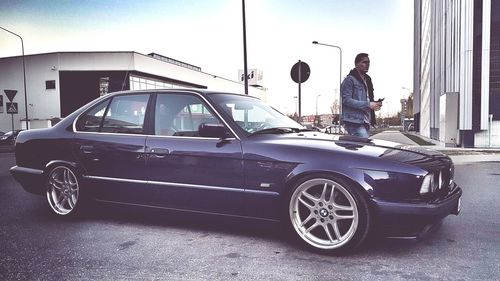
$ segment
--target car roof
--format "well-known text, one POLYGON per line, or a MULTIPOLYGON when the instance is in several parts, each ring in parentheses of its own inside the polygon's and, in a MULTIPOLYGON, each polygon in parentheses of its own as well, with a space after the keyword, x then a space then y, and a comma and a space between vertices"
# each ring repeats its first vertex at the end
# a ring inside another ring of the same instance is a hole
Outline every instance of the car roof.
MULTIPOLYGON (((241 96, 247 96, 247 95, 229 92, 218 91, 214 91, 205 89, 181 88, 177 88, 175 89, 153 89, 135 90, 131 90, 121 91, 110 93, 105 96, 109 97, 111 95, 133 94, 148 93, 178 93, 182 92, 189 93, 197 93, 203 96, 209 96, 215 94, 223 94, 241 96)), ((249 96, 250 97, 256 98, 257 97, 249 96)))

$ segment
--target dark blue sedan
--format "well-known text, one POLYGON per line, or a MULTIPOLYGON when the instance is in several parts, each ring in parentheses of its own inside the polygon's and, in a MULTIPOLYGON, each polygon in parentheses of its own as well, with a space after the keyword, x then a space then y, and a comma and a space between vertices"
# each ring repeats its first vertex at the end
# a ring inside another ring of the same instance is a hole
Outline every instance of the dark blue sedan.
POLYGON ((27 191, 45 196, 53 213, 60 216, 75 215, 89 200, 262 219, 285 222, 295 237, 305 245, 320 252, 337 253, 356 248, 377 229, 391 236, 413 236, 449 215, 459 213, 462 191, 453 180, 454 167, 450 158, 438 152, 419 147, 406 146, 391 142, 324 134, 304 127, 253 97, 234 94, 184 89, 142 91, 120 92, 104 96, 82 107, 51 128, 25 131, 19 134, 15 147, 16 164, 10 171, 27 191))

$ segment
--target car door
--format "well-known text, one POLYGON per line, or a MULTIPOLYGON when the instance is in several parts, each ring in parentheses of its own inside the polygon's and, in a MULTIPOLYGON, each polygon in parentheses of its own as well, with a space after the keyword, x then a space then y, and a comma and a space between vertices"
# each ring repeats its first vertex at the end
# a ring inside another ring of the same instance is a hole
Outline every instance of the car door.
POLYGON ((231 137, 223 139, 198 136, 198 128, 202 123, 223 124, 222 120, 202 96, 194 93, 159 93, 156 98, 155 107, 155 135, 147 137, 146 144, 148 179, 153 191, 151 198, 151 204, 172 208, 187 209, 205 212, 238 214, 243 212, 242 202, 243 194, 242 154, 240 141, 230 132, 231 137))
POLYGON ((145 198, 141 196, 141 190, 146 187, 145 144, 145 114, 150 94, 117 95, 98 104, 82 115, 76 123, 75 144, 74 150, 85 172, 84 177, 91 192, 97 199, 121 202, 143 203, 145 198))

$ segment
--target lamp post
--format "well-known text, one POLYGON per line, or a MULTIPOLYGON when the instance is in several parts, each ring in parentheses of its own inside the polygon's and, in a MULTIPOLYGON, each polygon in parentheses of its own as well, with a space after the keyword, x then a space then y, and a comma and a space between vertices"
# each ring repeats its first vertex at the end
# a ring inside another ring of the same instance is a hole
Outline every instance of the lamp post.
POLYGON ((403 86, 402 89, 408 91, 408 94, 411 95, 412 91, 409 89, 403 86))
POLYGON ((322 94, 318 94, 316 97, 316 115, 318 115, 318 99, 321 95, 322 94))
POLYGON ((299 112, 298 111, 298 96, 294 96, 295 102, 295 113, 299 112))
POLYGON ((316 97, 316 109, 315 122, 316 124, 314 125, 318 127, 320 122, 319 120, 318 109, 318 99, 321 95, 322 94, 318 94, 316 97))
POLYGON ((404 121, 408 112, 408 102, 409 98, 411 95, 411 90, 405 87, 402 87, 402 90, 407 90, 408 92, 408 96, 406 97, 403 93, 403 95, 400 101, 401 103, 401 123, 403 127, 403 128, 406 132, 406 128, 405 123, 404 121))
POLYGON ((28 130, 29 129, 28 112, 27 93, 26 90, 26 78, 25 65, 24 46, 23 40, 21 36, 13 32, 2 27, 0 27, 0 29, 1 29, 10 33, 16 36, 21 40, 22 50, 23 73, 24 96, 25 102, 25 112, 26 130, 28 130))
POLYGON ((243 30, 243 42, 244 62, 244 71, 243 69, 244 75, 244 87, 245 95, 248 95, 248 78, 247 59, 247 55, 246 36, 246 24, 245 5, 245 0, 242 0, 242 10, 243 30))
POLYGON ((321 43, 317 41, 313 41, 312 44, 319 45, 336 48, 339 50, 339 88, 340 98, 339 115, 342 111, 342 106, 341 89, 342 77, 341 73, 342 69, 342 51, 341 47, 334 45, 329 44, 321 43))

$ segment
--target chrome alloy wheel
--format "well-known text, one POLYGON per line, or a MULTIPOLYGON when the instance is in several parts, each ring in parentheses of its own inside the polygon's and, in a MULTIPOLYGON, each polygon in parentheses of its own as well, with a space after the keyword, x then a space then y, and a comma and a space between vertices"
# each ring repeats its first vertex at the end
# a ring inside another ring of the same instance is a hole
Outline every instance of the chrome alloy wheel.
POLYGON ((345 187, 336 182, 329 179, 321 178, 315 178, 304 182, 297 187, 291 197, 289 205, 289 216, 293 227, 302 240, 314 247, 320 249, 328 250, 340 248, 351 240, 355 234, 358 226, 359 217, 358 210, 355 199, 345 187))
POLYGON ((71 169, 65 166, 58 166, 51 171, 48 178, 47 195, 48 203, 54 212, 59 215, 67 215, 73 211, 77 203, 79 195, 79 186, 77 178, 71 169))

